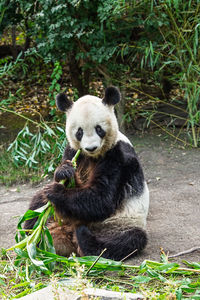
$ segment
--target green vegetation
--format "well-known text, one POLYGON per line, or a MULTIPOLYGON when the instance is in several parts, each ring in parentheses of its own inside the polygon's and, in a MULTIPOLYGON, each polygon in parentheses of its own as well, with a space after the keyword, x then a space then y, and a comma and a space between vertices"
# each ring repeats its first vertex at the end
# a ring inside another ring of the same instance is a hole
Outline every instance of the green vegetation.
POLYGON ((42 167, 38 167, 38 170, 29 169, 28 167, 23 167, 23 170, 20 168, 13 165, 13 160, 11 154, 6 151, 8 150, 3 148, 0 152, 0 179, 1 183, 7 186, 9 186, 15 183, 21 183, 29 181, 33 183, 35 183, 40 182, 43 177, 43 171, 42 167))
POLYGON ((53 279, 58 282, 60 279, 72 277, 77 278, 77 283, 76 290, 80 292, 89 282, 90 286, 101 288, 101 287, 116 291, 141 292, 147 299, 200 299, 200 282, 199 280, 200 266, 197 262, 192 264, 185 261, 185 268, 174 262, 169 262, 167 256, 163 253, 161 256, 161 262, 150 261, 146 260, 139 266, 127 265, 122 262, 117 262, 99 257, 83 257, 79 258, 74 256, 67 258, 45 251, 41 251, 40 258, 47 268, 32 261, 27 257, 26 253, 18 249, 15 256, 11 256, 3 250, 0 262, 0 294, 3 299, 12 299, 21 297, 48 285, 50 282, 53 283, 53 279), (81 284, 82 279, 86 280, 81 284))
POLYGON ((107 259, 101 257, 106 249, 103 250, 99 257, 76 257, 73 255, 68 258, 57 255, 53 246, 53 241, 48 229, 45 224, 48 216, 54 214, 52 205, 48 202, 45 206, 36 211, 28 210, 19 220, 17 228, 16 240, 17 244, 8 249, 2 249, 0 264, 0 294, 3 299, 10 299, 19 298, 47 286, 51 283, 53 285, 63 279, 72 278, 76 278, 76 285, 70 287, 80 293, 86 286, 108 289, 114 291, 135 293, 140 292, 147 299, 200 299, 200 264, 184 261, 184 267, 176 262, 169 261, 168 257, 162 250, 160 262, 146 260, 139 266, 125 264, 123 260, 118 262, 107 259), (26 230, 22 229, 23 222, 34 217, 39 217, 33 229, 27 237, 26 230))
MULTIPOLYGON (((0 46, 0 50, 2 86, 6 83, 9 75, 17 81, 24 77, 28 78, 28 73, 32 67, 36 65, 37 72, 45 84, 44 93, 46 97, 51 115, 55 115, 55 93, 70 87, 74 91, 80 96, 93 90, 99 94, 103 85, 116 84, 123 90, 124 102, 120 112, 124 115, 124 120, 128 121, 129 125, 141 128, 152 125, 165 129, 176 138, 195 147, 199 146, 200 133, 199 88, 199 28, 200 19, 199 14, 200 4, 198 0, 187 1, 179 0, 156 1, 152 0, 139 1, 105 0, 91 1, 87 0, 75 1, 39 1, 36 6, 34 1, 14 1, 0 0, 1 9, 0 30, 4 43, 0 46), (8 57, 5 63, 5 46, 9 46, 10 53, 15 60, 14 62, 8 57), (179 131, 175 134, 173 129, 178 125, 179 131), (179 138, 187 128, 187 133, 183 138, 179 138), (49 68, 51 72, 51 78, 49 78, 49 68), (15 69, 15 75, 10 73, 15 69), (45 72, 40 69, 42 65, 45 72)), ((17 96, 23 98, 23 88, 19 87, 17 96)), ((6 99, 10 98, 8 89, 6 99)))
MULTIPOLYGON (((12 175, 0 175, 3 181, 10 183, 15 181, 15 173, 17 178, 34 178, 35 182, 42 176, 52 173, 62 154, 65 139, 63 131, 64 120, 56 113, 55 96, 58 92, 66 90, 68 97, 75 100, 80 96, 87 93, 91 93, 102 96, 103 87, 111 84, 119 86, 122 92, 123 100, 118 108, 118 115, 121 125, 131 130, 137 128, 141 130, 157 126, 176 140, 187 146, 200 147, 200 106, 199 95, 200 91, 199 82, 200 66, 199 42, 200 4, 198 0, 188 1, 181 0, 155 1, 151 0, 139 1, 105 0, 91 1, 87 0, 75 1, 39 1, 36 6, 34 1, 13 1, 1 0, 0 31, 2 40, 0 44, 0 112, 11 111, 27 119, 28 123, 18 128, 20 132, 10 147, 11 155, 3 153, 3 160, 1 164, 8 159, 8 166, 14 160, 12 175), (24 175, 17 175, 19 165, 24 167, 24 175)), ((3 150, 8 146, 8 141, 4 143, 3 150)), ((12 130, 7 123, 3 126, 12 130)), ((5 170, 4 165, 1 170, 5 170)))
POLYGON ((65 130, 56 123, 51 124, 51 128, 45 121, 36 122, 26 117, 26 122, 23 128, 19 132, 14 140, 7 149, 1 151, 1 159, 0 163, 1 169, 0 177, 3 183, 8 185, 17 181, 31 180, 33 182, 41 181, 42 177, 44 179, 48 175, 52 175, 54 170, 60 162, 66 145, 65 130), (31 132, 28 124, 35 125, 34 129, 31 132))
MULTIPOLYGON (((85 0, 54 0, 50 1, 14 0, 0 0, 0 116, 1 128, 4 135, 0 136, 3 144, 0 149, 0 181, 7 185, 28 180, 36 182, 53 173, 61 158, 66 142, 64 127, 64 118, 56 112, 55 96, 58 92, 66 90, 68 97, 73 100, 84 94, 91 93, 100 96, 104 87, 111 84, 119 86, 123 96, 123 100, 118 108, 118 117, 130 130, 151 128, 157 126, 185 146, 200 147, 200 53, 199 48, 200 0, 99 0, 95 1, 85 0)), ((75 274, 82 270, 81 276, 88 279, 95 286, 102 286, 114 290, 139 291, 151 299, 200 299, 199 263, 186 263, 186 269, 175 263, 170 263, 165 255, 161 255, 161 263, 147 261, 139 266, 129 266, 119 263, 100 259, 89 272, 89 268, 96 258, 64 258, 48 252, 40 252, 40 257, 45 266, 44 270, 32 262, 25 251, 18 249, 10 255, 3 251, 0 263, 0 293, 2 298, 9 299, 22 296, 47 285, 53 274, 58 279, 75 274), (107 273, 108 269, 114 271, 114 278, 107 273)))

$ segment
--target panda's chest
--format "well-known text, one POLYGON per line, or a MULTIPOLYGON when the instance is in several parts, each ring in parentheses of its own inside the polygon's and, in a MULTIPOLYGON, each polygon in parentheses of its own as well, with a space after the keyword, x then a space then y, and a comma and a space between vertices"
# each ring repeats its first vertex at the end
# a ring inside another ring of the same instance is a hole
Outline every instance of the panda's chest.
POLYGON ((77 168, 77 172, 79 177, 79 179, 83 185, 90 183, 91 183, 94 177, 96 167, 97 163, 93 160, 86 157, 84 157, 80 163, 77 168))

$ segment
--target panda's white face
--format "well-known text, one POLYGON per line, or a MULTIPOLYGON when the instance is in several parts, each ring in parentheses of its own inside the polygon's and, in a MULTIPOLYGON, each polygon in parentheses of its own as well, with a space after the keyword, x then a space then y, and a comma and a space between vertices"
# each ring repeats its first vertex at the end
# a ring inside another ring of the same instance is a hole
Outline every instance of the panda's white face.
POLYGON ((87 156, 96 157, 103 155, 107 151, 116 143, 117 136, 118 130, 118 126, 116 118, 114 112, 113 106, 109 106, 102 103, 102 99, 94 96, 87 95, 77 100, 73 105, 71 109, 67 111, 66 133, 69 142, 72 148, 76 150, 80 148, 87 156))

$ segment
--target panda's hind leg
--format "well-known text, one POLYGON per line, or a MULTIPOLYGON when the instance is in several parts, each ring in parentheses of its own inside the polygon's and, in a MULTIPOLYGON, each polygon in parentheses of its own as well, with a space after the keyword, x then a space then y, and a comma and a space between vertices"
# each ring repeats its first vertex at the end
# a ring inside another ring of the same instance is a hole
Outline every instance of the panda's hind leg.
POLYGON ((75 228, 73 225, 67 224, 60 226, 57 222, 53 222, 48 225, 48 228, 53 239, 53 243, 57 254, 63 256, 68 257, 73 253, 74 253, 79 256, 83 253, 79 253, 78 249, 78 245, 75 232, 75 228))
POLYGON ((114 233, 105 235, 101 237, 97 237, 85 226, 81 226, 76 229, 76 233, 78 244, 84 256, 98 256, 106 248, 107 250, 101 255, 105 258, 111 259, 119 261, 123 259, 128 256, 130 258, 138 254, 142 250, 144 249, 147 243, 147 236, 145 231, 139 228, 133 228, 119 232, 114 233))

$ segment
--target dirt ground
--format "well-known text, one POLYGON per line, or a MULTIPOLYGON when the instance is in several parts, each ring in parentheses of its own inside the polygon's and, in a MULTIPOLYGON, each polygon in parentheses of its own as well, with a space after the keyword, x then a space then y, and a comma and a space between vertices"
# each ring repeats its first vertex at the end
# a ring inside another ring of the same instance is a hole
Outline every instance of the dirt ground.
MULTIPOLYGON (((159 260, 160 256, 160 248, 162 248, 171 255, 195 247, 200 247, 200 150, 184 148, 180 146, 172 144, 171 140, 164 139, 164 136, 159 133, 155 134, 147 133, 146 134, 132 137, 133 143, 142 163, 150 192, 150 209, 148 217, 147 228, 148 236, 149 240, 148 245, 141 255, 130 261, 130 263, 137 264, 141 262, 145 259, 159 260)), ((34 187, 28 184, 14 186, 7 188, 4 186, 0 186, 0 210, 1 214, 0 223, 0 247, 6 248, 14 244, 14 237, 16 230, 17 218, 15 217, 24 213, 28 207, 28 204, 31 198, 44 183, 42 183, 38 186, 34 187)), ((179 262, 184 260, 200 262, 200 250, 174 259, 179 262)))

